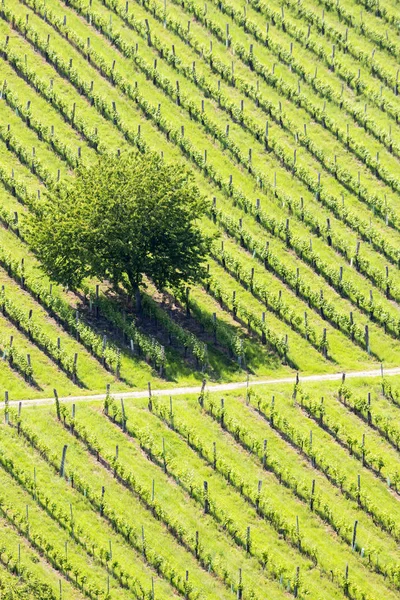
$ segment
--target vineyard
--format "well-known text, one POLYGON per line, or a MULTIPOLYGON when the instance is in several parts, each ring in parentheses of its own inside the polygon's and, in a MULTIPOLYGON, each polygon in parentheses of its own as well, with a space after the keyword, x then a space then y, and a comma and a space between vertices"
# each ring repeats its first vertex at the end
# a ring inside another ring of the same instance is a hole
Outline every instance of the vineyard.
POLYGON ((384 8, 354 0, 344 3, 293 1, 263 3, 252 0, 240 7, 221 0, 203 4, 190 1, 46 0, 3 1, 1 7, 0 34, 1 72, 0 167, 1 195, 0 220, 1 336, 0 386, 15 399, 50 394, 54 388, 61 394, 103 390, 109 382, 123 389, 146 386, 150 379, 161 388, 171 381, 186 384, 207 379, 227 381, 250 375, 283 375, 295 369, 305 373, 369 368, 378 361, 388 366, 399 365, 400 221, 398 216, 400 139, 397 125, 400 113, 397 60, 400 54, 395 3, 384 8), (209 202, 203 230, 216 235, 208 263, 209 279, 178 294, 167 288, 160 294, 149 281, 143 298, 144 315, 137 317, 124 297, 116 296, 107 282, 88 280, 81 290, 69 290, 53 284, 43 273, 25 238, 24 217, 57 181, 72 181, 77 165, 91 165, 99 153, 119 154, 132 150, 160 152, 166 160, 182 162, 193 171, 196 183, 209 202))
POLYGON ((374 600, 400 597, 400 419, 400 380, 384 376, 384 369, 400 366, 400 70, 399 5, 395 0, 38 0, 0 0, 0 395, 6 406, 0 428, 0 599, 226 599, 296 598, 374 600), (208 207, 200 228, 214 237, 205 280, 180 292, 146 282, 139 315, 125 293, 117 293, 109 281, 86 280, 80 289, 68 289, 49 280, 28 242, 26 217, 59 182, 73 183, 77 167, 93 165, 99 155, 120 157, 132 150, 158 153, 169 163, 181 163, 190 169, 208 207), (302 376, 375 369, 384 364, 380 380, 302 383, 302 376), (151 391, 203 384, 201 394, 154 396, 151 391), (285 378, 299 372, 295 385, 251 386, 255 378, 285 378), (246 388, 221 394, 208 391, 209 383, 246 381, 246 388), (108 392, 104 402, 69 402, 60 398, 108 392), (148 389, 148 397, 122 401, 117 392, 148 389), (52 407, 17 402, 54 396, 52 407))
POLYGON ((15 598, 77 599, 236 598, 350 598, 355 600, 398 599, 400 588, 399 524, 400 462, 399 458, 400 430, 397 414, 400 402, 400 379, 384 377, 378 381, 353 380, 350 384, 344 379, 323 385, 324 398, 318 385, 297 381, 295 385, 249 386, 241 393, 212 394, 204 388, 199 395, 157 396, 125 401, 108 393, 104 402, 64 403, 57 398, 54 405, 38 406, 6 403, 1 428, 0 477, 2 492, 0 499, 0 590, 15 589, 15 598))

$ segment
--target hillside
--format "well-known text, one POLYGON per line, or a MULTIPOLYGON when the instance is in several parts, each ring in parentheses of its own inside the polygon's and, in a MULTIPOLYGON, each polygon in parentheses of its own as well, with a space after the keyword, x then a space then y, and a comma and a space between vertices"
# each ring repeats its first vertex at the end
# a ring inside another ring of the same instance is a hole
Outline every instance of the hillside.
POLYGON ((399 18, 397 0, 248 0, 244 3, 219 0, 3 0, 0 11, 0 397, 6 400, 0 426, 0 599, 81 600, 241 599, 394 600, 400 595, 400 469, 400 378, 384 370, 400 366, 400 173, 399 18), (80 289, 65 289, 48 279, 26 240, 26 215, 56 182, 73 182, 77 166, 93 164, 99 154, 123 155, 133 149, 159 152, 168 163, 180 162, 189 167, 209 207, 200 227, 216 237, 208 261, 209 279, 178 294, 170 289, 158 291, 150 280, 143 294, 143 314, 136 314, 124 290, 117 294, 108 281, 86 280, 80 289), (303 380, 303 376, 368 371, 382 368, 381 376, 335 380, 303 380), (213 383, 248 382, 235 389, 212 391, 213 383), (179 386, 202 386, 202 392, 169 394, 179 386), (85 397, 106 393, 105 401, 85 397), (31 400, 55 397, 53 404, 31 400))
POLYGON ((119 388, 145 385, 151 377, 162 387, 164 381, 191 382, 205 377, 218 380, 243 379, 244 370, 256 375, 282 374, 294 368, 306 373, 365 368, 380 360, 389 366, 399 364, 398 329, 399 272, 398 157, 400 152, 396 60, 400 47, 396 40, 395 9, 389 7, 382 15, 364 10, 361 25, 358 4, 348 1, 345 8, 310 3, 248 3, 242 9, 223 2, 170 2, 166 9, 156 2, 69 2, 25 0, 4 3, 1 14, 2 93, 0 134, 2 309, 1 345, 7 359, 1 362, 0 385, 16 398, 40 395, 56 388, 62 395, 81 390, 102 390, 117 378, 119 388), (78 163, 90 164, 97 152, 124 152, 133 147, 157 149, 168 161, 182 161, 192 167, 200 189, 211 201, 204 229, 220 234, 209 261, 210 281, 178 299, 148 287, 145 318, 137 319, 123 299, 116 299, 104 282, 89 281, 84 290, 67 291, 50 284, 24 242, 24 214, 53 181, 71 178, 78 163))
POLYGON ((108 395, 104 401, 16 407, 6 406, 5 421, 1 426, 0 479, 2 485, 0 524, 0 584, 26 591, 34 598, 142 598, 294 598, 378 600, 399 598, 399 500, 400 486, 399 439, 399 378, 376 379, 288 384, 274 384, 221 393, 119 400, 117 396, 108 395))

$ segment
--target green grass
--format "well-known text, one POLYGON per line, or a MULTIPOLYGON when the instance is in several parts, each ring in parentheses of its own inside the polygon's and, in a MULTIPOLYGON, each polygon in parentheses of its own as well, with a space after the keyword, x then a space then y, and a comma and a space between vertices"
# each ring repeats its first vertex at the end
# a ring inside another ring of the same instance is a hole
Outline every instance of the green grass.
MULTIPOLYGON (((300 383, 304 394, 316 399, 323 393, 326 404, 325 418, 334 416, 336 423, 350 435, 366 433, 366 449, 381 453, 385 461, 382 480, 344 446, 307 417, 300 404, 300 390, 294 403, 292 385, 253 386, 245 393, 224 392, 224 426, 220 418, 220 394, 206 392, 203 409, 194 395, 154 399, 151 413, 145 400, 125 400, 126 434, 120 428, 119 402, 109 408, 109 419, 104 415, 100 402, 78 403, 71 418, 71 404, 62 408, 65 426, 57 420, 54 406, 22 407, 21 435, 14 429, 2 424, 3 458, 13 458, 14 479, 1 467, 0 477, 8 492, 5 504, 15 513, 24 515, 28 503, 30 532, 40 532, 61 555, 66 545, 71 564, 76 560, 89 585, 101 585, 108 569, 123 570, 148 590, 152 575, 157 597, 174 597, 174 590, 167 585, 165 568, 173 568, 175 593, 189 571, 190 597, 228 597, 236 593, 240 568, 244 596, 262 597, 266 590, 279 598, 287 586, 293 586, 293 571, 300 566, 299 598, 308 590, 309 598, 344 597, 344 571, 348 564, 350 591, 355 596, 396 598, 398 550, 394 532, 384 531, 368 512, 346 493, 360 473, 363 493, 372 499, 372 514, 391 515, 396 521, 397 505, 396 494, 388 489, 385 477, 397 467, 398 457, 389 444, 344 408, 337 398, 338 382, 300 383), (306 440, 311 428, 319 467, 319 451, 344 474, 342 489, 314 466, 300 453, 279 434, 279 428, 272 428, 256 410, 259 403, 263 411, 274 394, 277 414, 283 415, 306 440), (140 540, 144 526, 147 557, 137 555, 120 533, 130 524, 133 538, 140 540), (210 514, 204 514, 202 491, 204 481, 208 482, 210 514), (75 541, 71 538, 71 526, 61 527, 64 518, 69 523, 69 505, 73 506, 75 541), (50 492, 52 504, 46 514, 34 500, 34 493, 43 503, 50 492), (63 445, 67 445, 64 479, 58 475, 63 445), (162 556, 160 578, 151 573, 155 556, 162 556), (114 563, 100 564, 111 542, 114 563), (267 439, 267 468, 263 470, 263 439, 267 439), (351 547, 354 521, 358 523, 355 551, 351 547), (104 516, 98 511, 102 486, 104 486, 104 516), (246 528, 250 527, 250 551, 245 553, 246 528), (315 486, 313 511, 309 501, 312 480, 315 486), (112 532, 107 515, 119 518, 112 532), (25 438, 37 434, 36 449, 25 438), (199 559, 195 555, 196 530, 199 537, 199 559), (171 531, 179 532, 183 543, 178 544, 171 531), (268 555, 265 571, 260 565, 268 555), (80 438, 71 434, 71 425, 80 438)), ((361 396, 368 390, 386 407, 379 380, 348 380, 354 395, 361 396)), ((110 598, 122 593, 111 576, 110 598)), ((396 390, 400 379, 390 377, 390 382, 396 390)), ((11 423, 17 421, 17 413, 11 415, 11 423)))
MULTIPOLYGON (((32 358, 33 382, 25 381, 5 356, 0 361, 0 395, 7 391, 11 400, 44 397, 104 393, 108 383, 115 397, 107 418, 100 403, 90 402, 63 405, 61 421, 52 406, 23 406, 20 417, 12 410, 11 422, 22 430, 1 423, 0 510, 0 592, 13 590, 14 597, 37 598, 40 582, 50 585, 52 598, 190 598, 303 598, 397 599, 400 590, 398 404, 383 395, 380 379, 346 380, 347 400, 338 382, 301 382, 301 375, 370 370, 382 361, 387 368, 400 365, 399 337, 386 332, 382 322, 389 317, 397 328, 400 275, 397 262, 400 234, 398 225, 371 207, 371 195, 386 201, 397 222, 400 194, 393 189, 398 178, 400 136, 394 115, 400 108, 400 99, 380 77, 397 78, 396 3, 386 1, 382 15, 355 0, 344 0, 343 7, 354 16, 351 25, 337 15, 339 8, 324 1, 285 2, 283 28, 281 4, 276 0, 260 5, 252 1, 245 5, 246 24, 227 15, 219 2, 168 2, 164 26, 162 2, 123 1, 49 0, 45 4, 6 0, 4 9, 23 21, 12 28, 4 13, 0 21, 3 54, 1 65, 9 96, 0 103, 0 209, 0 249, 7 262, 0 269, 0 285, 16 307, 40 326, 43 333, 79 360, 77 384, 5 314, 0 314, 0 340, 12 338, 16 349, 32 358), (97 318, 84 293, 52 284, 23 238, 28 207, 21 200, 44 194, 51 179, 73 182, 74 174, 65 157, 79 156, 87 166, 97 159, 89 140, 96 128, 100 152, 128 152, 139 129, 146 146, 192 169, 201 193, 233 222, 228 234, 221 220, 205 216, 200 226, 217 237, 209 265, 212 284, 194 285, 190 291, 191 311, 169 289, 167 302, 149 281, 147 292, 168 317, 208 346, 209 365, 203 370, 168 332, 168 326, 146 316, 137 317, 123 296, 117 297, 107 282, 85 281, 91 295, 96 285, 118 311, 166 349, 164 374, 132 350, 120 327, 102 315, 97 318), (67 305, 98 336, 121 352, 121 379, 101 363, 62 320, 38 302, 31 288, 39 283, 67 305), (204 395, 203 407, 194 395, 153 398, 150 411, 147 399, 125 400, 126 432, 123 423, 118 393, 132 389, 158 388, 244 380, 249 374, 250 390, 204 395), (369 327, 371 354, 297 292, 291 278, 295 271, 314 298, 321 296, 343 317, 351 315, 362 331, 369 327), (242 313, 234 315, 233 296, 256 319, 264 313, 267 325, 278 340, 288 339, 287 364, 269 344, 262 344, 260 324, 249 326, 242 313), (328 272, 342 274, 355 291, 346 299, 332 278, 316 273, 303 252, 311 245, 328 272), (248 285, 251 272, 255 283, 292 310, 290 318, 280 319, 248 285), (74 73, 111 107, 114 101, 119 120, 107 119, 73 79, 74 73), (336 45, 336 69, 328 68, 334 35, 347 35, 354 51, 364 53, 361 61, 336 45), (73 72, 60 73, 38 51, 35 33, 66 66, 71 59, 73 72), (288 271, 284 277, 264 267, 261 249, 266 244, 288 271), (258 378, 283 378, 300 371, 300 385, 255 385, 258 378), (303 7, 325 21, 325 33, 312 26, 307 44, 308 20, 300 14, 303 7), (358 68, 365 88, 359 92, 342 81, 347 69, 357 78, 358 68), (276 230, 259 222, 253 209, 258 199, 265 216, 276 221, 276 230), (314 187, 321 172, 320 192, 338 199, 336 210, 321 201, 314 187), (353 267, 358 242, 362 237, 360 257, 368 262, 364 275, 353 267), (373 33, 386 33, 393 53, 373 43, 373 33), (222 250, 240 266, 240 276, 224 268, 222 250), (231 346, 238 335, 242 340, 245 360, 240 363, 231 346), (325 329, 329 346, 327 359, 316 347, 325 329), (240 243, 239 221, 258 249, 240 243), (56 154, 51 144, 50 126, 66 153, 56 154), (245 62, 251 44, 257 62, 255 71, 245 62), (305 335, 305 316, 317 339, 313 345, 305 335), (42 180, 32 166, 33 148, 44 174, 42 180), (168 140, 153 109, 158 109, 171 134, 168 140), (394 298, 385 297, 387 265, 394 298), (63 446, 67 446, 64 478, 59 473, 63 446), (386 183, 374 171, 377 152, 386 183), (260 136, 269 121, 269 150, 260 136), (138 85, 140 103, 124 85, 138 85), (64 104, 64 117, 51 100, 52 94, 64 104), (264 35, 268 21, 269 47, 253 34, 264 35), (7 125, 20 150, 7 143, 7 125), (364 200, 356 193, 358 175, 364 188, 364 200), (304 70, 305 80, 288 64, 292 61, 304 70), (114 60, 115 85, 106 77, 114 60), (189 112, 204 108, 205 122, 189 112), (364 403, 371 393, 371 423, 364 403), (283 232, 288 218, 293 245, 283 232), (327 218, 330 223, 333 245, 328 244, 327 218), (191 156, 183 150, 183 140, 189 140, 191 156), (226 23, 232 44, 225 47, 226 23), (341 170, 338 179, 333 174, 335 161, 341 170), (15 54, 21 61, 20 69, 12 65, 15 54), (148 45, 145 18, 153 41, 148 45), (357 306, 355 293, 367 300, 357 306), (215 317, 218 327, 215 337, 211 325, 215 317), (15 234, 15 212, 21 236, 15 234), (92 57, 86 60, 89 37, 92 57), (372 291, 372 316, 367 304, 372 291), (300 197, 307 214, 301 216, 300 197), (24 65, 32 72, 23 78, 24 65), (291 166, 296 149, 296 170, 291 166), (29 101, 31 122, 26 119, 29 101)), ((400 388, 398 377, 389 379, 395 389, 400 388)))

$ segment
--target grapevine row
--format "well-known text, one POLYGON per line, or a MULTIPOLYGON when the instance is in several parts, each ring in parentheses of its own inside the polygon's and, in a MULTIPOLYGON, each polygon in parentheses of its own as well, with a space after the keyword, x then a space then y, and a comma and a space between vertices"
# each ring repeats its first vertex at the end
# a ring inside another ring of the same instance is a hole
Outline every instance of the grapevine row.
MULTIPOLYGON (((108 571, 118 583, 122 587, 130 590, 136 598, 141 599, 145 597, 145 593, 137 579, 133 578, 120 567, 116 568, 108 559, 109 551, 98 546, 83 530, 81 526, 77 526, 70 514, 56 504, 53 499, 40 491, 32 478, 21 469, 17 468, 11 459, 1 453, 0 458, 0 465, 32 498, 41 510, 45 511, 55 523, 67 532, 75 543, 83 549, 95 562, 99 562, 102 567, 106 566, 108 571), (99 556, 95 555, 98 550, 99 556)), ((76 586, 85 594, 86 574, 78 567, 63 560, 63 556, 59 552, 59 566, 55 561, 54 566, 63 572, 68 580, 72 581, 70 570, 74 574, 76 586)), ((95 589, 93 589, 94 598, 97 598, 95 589)), ((29 539, 32 535, 30 530, 28 533, 29 539)), ((54 561, 53 556, 49 560, 54 561)), ((96 593, 102 593, 99 589, 96 593)), ((54 554, 57 551, 53 549, 54 554)))
MULTIPOLYGON (((257 512, 281 532, 286 540, 300 551, 313 560, 314 564, 319 564, 319 568, 324 572, 323 568, 318 561, 316 549, 312 547, 307 548, 304 541, 295 527, 285 522, 280 511, 274 511, 260 496, 260 489, 256 493, 253 487, 245 487, 241 475, 233 470, 231 466, 227 464, 205 448, 204 443, 193 428, 182 422, 169 410, 167 406, 157 399, 152 405, 152 412, 182 438, 206 463, 210 465, 228 481, 246 500, 256 507, 257 512)), ((213 401, 207 401, 206 395, 198 397, 200 404, 205 413, 218 423, 222 429, 230 434, 245 449, 253 454, 266 470, 272 471, 281 484, 284 478, 284 484, 299 498, 307 505, 311 505, 309 491, 305 493, 298 481, 293 481, 285 477, 285 471, 268 455, 265 443, 263 449, 255 439, 251 444, 248 434, 244 443, 244 436, 238 423, 226 413, 224 403, 221 399, 221 409, 217 410, 213 401)), ((345 543, 351 546, 351 537, 340 521, 335 519, 332 511, 329 507, 325 507, 314 498, 313 510, 318 514, 320 518, 329 524, 345 543)), ((371 563, 371 556, 367 551, 368 564, 371 570, 388 576, 396 586, 400 587, 398 572, 391 567, 371 563)), ((337 585, 342 586, 341 576, 336 575, 337 585)), ((358 597, 355 591, 351 597, 358 597)), ((356 550, 361 551, 358 546, 356 550)))
MULTIPOLYGON (((211 166, 205 163, 203 156, 193 148, 192 144, 179 133, 161 116, 157 110, 141 97, 136 87, 126 82, 119 84, 123 92, 128 94, 139 106, 146 116, 152 118, 160 130, 171 140, 178 144, 183 153, 194 161, 196 165, 228 195, 232 195, 235 200, 249 203, 242 194, 234 189, 231 183, 227 186, 211 166)), ((339 278, 337 274, 333 275, 333 270, 322 262, 316 253, 309 250, 303 241, 297 239, 293 236, 290 240, 290 247, 303 258, 308 258, 308 262, 315 265, 317 269, 331 285, 334 285, 339 278)), ((55 57, 53 61, 61 72, 70 72, 69 80, 80 90, 85 90, 85 95, 94 100, 95 106, 98 96, 93 94, 88 85, 80 81, 78 74, 69 67, 63 65, 62 59, 56 58, 56 54, 52 50, 51 54, 55 57)), ((101 107, 100 112, 114 123, 130 142, 131 134, 121 122, 120 116, 113 107, 112 111, 105 109, 105 102, 100 100, 101 107), (113 118, 109 113, 112 112, 113 118)), ((365 299, 355 286, 349 282, 344 281, 340 287, 349 294, 355 295, 359 302, 363 299, 365 304, 365 299)), ((110 71, 110 76, 113 81, 123 78, 109 67, 105 66, 106 70, 110 71)), ((22 30, 31 29, 21 23, 22 30)), ((36 44, 40 46, 38 37, 35 32, 36 44)), ((46 51, 47 57, 50 52, 46 51)))
POLYGON ((13 300, 6 296, 4 286, 0 292, 0 309, 5 316, 46 354, 76 383, 77 367, 76 361, 77 355, 73 358, 65 351, 61 349, 60 344, 55 342, 43 332, 41 326, 33 321, 31 313, 27 315, 13 300))
MULTIPOLYGON (((206 94, 217 100, 220 107, 227 111, 230 116, 253 135, 261 143, 263 139, 266 148, 273 151, 286 170, 296 175, 317 198, 347 224, 358 232, 364 240, 373 243, 374 247, 393 263, 397 265, 400 260, 399 252, 386 241, 370 224, 364 223, 357 217, 341 207, 338 199, 325 192, 321 183, 308 173, 306 169, 296 166, 296 161, 274 140, 263 131, 250 117, 233 105, 227 97, 203 78, 198 76, 194 68, 180 66, 180 59, 173 53, 155 36, 151 38, 143 32, 143 26, 132 18, 125 16, 124 21, 148 40, 149 45, 156 48, 160 56, 187 78, 201 88, 205 88, 206 94)), ((160 75, 155 67, 149 66, 138 54, 136 48, 121 41, 119 34, 113 34, 105 20, 91 12, 85 15, 98 30, 111 40, 124 56, 133 59, 137 67, 173 100, 189 112, 190 118, 200 123, 206 131, 218 139, 223 149, 229 149, 237 161, 241 163, 257 181, 258 185, 268 191, 270 197, 281 205, 287 204, 296 218, 306 223, 315 234, 326 239, 331 246, 349 261, 349 250, 347 240, 337 234, 328 226, 323 225, 315 215, 315 211, 305 210, 303 203, 298 202, 269 183, 263 175, 255 169, 241 151, 216 124, 211 121, 204 112, 177 90, 167 78, 160 75)), ((296 129, 294 136, 315 157, 344 185, 351 188, 354 193, 381 213, 385 212, 385 217, 388 221, 388 212, 386 204, 376 195, 370 195, 366 189, 343 169, 328 159, 322 151, 318 149, 309 137, 296 129)), ((91 58, 92 54, 78 37, 58 19, 52 23, 58 32, 68 36, 68 40, 78 49, 85 58, 91 58)), ((364 259, 358 263, 359 270, 375 284, 386 290, 383 286, 381 273, 371 267, 368 261, 364 259)), ((85 14, 78 0, 71 0, 79 14, 85 14)), ((397 228, 397 219, 392 210, 391 215, 391 225, 397 228)), ((284 127, 281 114, 278 121, 284 127)), ((395 297, 400 297, 397 291, 392 291, 395 297)), ((117 14, 121 16, 122 8, 117 14)), ((28 4, 31 0, 23 0, 28 4)), ((50 15, 46 12, 47 20, 50 15)))
MULTIPOLYGON (((303 484, 288 474, 284 466, 280 464, 267 453, 265 442, 263 446, 250 432, 244 423, 229 415, 222 399, 220 409, 208 398, 207 393, 199 396, 199 402, 205 412, 217 422, 226 431, 246 450, 256 457, 261 463, 263 468, 273 472, 277 479, 293 492, 301 501, 309 505, 311 510, 315 512, 334 529, 334 530, 347 544, 351 545, 351 529, 344 526, 341 517, 337 518, 330 507, 322 500, 312 487, 311 491, 303 484)), ((320 470, 334 486, 339 487, 340 491, 349 499, 357 501, 358 506, 362 507, 372 518, 375 524, 380 526, 396 540, 399 533, 394 519, 384 513, 380 514, 375 508, 366 494, 358 489, 356 494, 352 485, 344 491, 344 485, 346 478, 334 465, 325 463, 327 459, 313 449, 309 449, 309 440, 296 431, 296 428, 277 412, 273 399, 270 404, 270 415, 267 417, 265 410, 268 405, 261 397, 254 393, 250 393, 251 401, 256 404, 256 408, 250 407, 269 421, 272 428, 287 442, 296 448, 307 458, 311 458, 312 466, 320 470)), ((397 566, 384 566, 377 561, 373 564, 371 559, 370 566, 375 572, 386 574, 396 586, 400 586, 400 572, 397 566)), ((190 440, 194 434, 190 433, 190 440)))
MULTIPOLYGON (((218 89, 203 76, 197 75, 195 68, 183 65, 181 59, 173 52, 156 36, 150 36, 143 25, 111 0, 102 0, 105 5, 112 8, 124 22, 142 37, 146 39, 149 46, 155 48, 160 57, 209 96, 218 102, 219 107, 226 111, 233 119, 252 134, 259 143, 263 140, 267 149, 272 150, 288 171, 293 172, 312 192, 317 194, 319 200, 347 224, 358 232, 363 239, 373 242, 375 247, 391 260, 397 264, 399 257, 397 250, 391 249, 379 234, 355 215, 344 210, 338 199, 324 192, 322 184, 316 185, 314 178, 309 175, 305 169, 299 169, 293 160, 282 147, 261 129, 250 116, 238 108, 218 89)), ((211 134, 219 139, 223 147, 228 147, 232 144, 222 132, 217 134, 218 127, 210 121, 204 113, 171 84, 166 77, 161 77, 155 67, 148 66, 138 54, 137 48, 122 41, 119 35, 113 33, 106 21, 93 12, 84 12, 80 0, 71 0, 76 11, 87 18, 94 27, 111 40, 123 55, 134 60, 136 65, 151 80, 175 101, 189 112, 190 116, 203 125, 211 134)), ((290 131, 297 141, 304 147, 323 165, 326 170, 386 219, 394 227, 398 227, 396 214, 378 196, 369 194, 367 189, 349 175, 346 169, 340 168, 321 151, 307 134, 298 129, 283 113, 257 94, 256 103, 284 129, 290 131)), ((78 42, 77 37, 71 29, 61 24, 59 19, 51 23, 59 33, 68 37, 85 58, 92 55, 82 42, 78 42)), ((294 200, 270 185, 259 173, 259 178, 272 197, 289 206, 296 204, 294 200)), ((301 220, 307 222, 313 231, 320 235, 322 227, 313 212, 301 210, 301 220)), ((373 171, 384 179, 390 175, 383 170, 378 163, 373 163, 373 171)), ((370 157, 368 151, 360 146, 357 156, 368 163, 370 157)), ((337 240, 337 250, 346 256, 344 240, 337 240)), ((346 145, 358 144, 347 134, 346 145)), ((154 9, 155 18, 161 21, 164 17, 154 9)), ((333 246, 335 247, 335 234, 330 233, 333 246)), ((242 84, 249 95, 251 90, 247 84, 242 84)), ((240 87, 239 83, 228 80, 230 84, 240 87)), ((400 182, 394 183, 395 189, 400 189, 400 182)), ((239 155, 237 147, 234 152, 236 159, 239 155)), ((31 0, 23 0, 26 4, 30 5, 31 0)), ((242 163, 248 168, 247 160, 242 163)))

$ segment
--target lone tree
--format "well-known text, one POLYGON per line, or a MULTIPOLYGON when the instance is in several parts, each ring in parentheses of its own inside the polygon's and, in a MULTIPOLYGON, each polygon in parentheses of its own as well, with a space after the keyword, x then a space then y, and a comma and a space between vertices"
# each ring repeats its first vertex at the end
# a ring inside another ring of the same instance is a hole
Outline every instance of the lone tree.
POLYGON ((194 282, 206 275, 204 261, 210 249, 211 238, 201 232, 198 221, 204 213, 206 204, 194 182, 192 174, 180 165, 168 165, 157 155, 132 153, 119 157, 104 155, 90 168, 80 167, 72 184, 57 184, 38 205, 29 221, 28 237, 45 271, 54 281, 73 288, 79 287, 84 278, 90 276, 110 280, 115 288, 122 284, 129 294, 136 299, 136 308, 140 311, 140 289, 146 275, 161 290, 166 284, 178 289, 185 283, 194 282))

